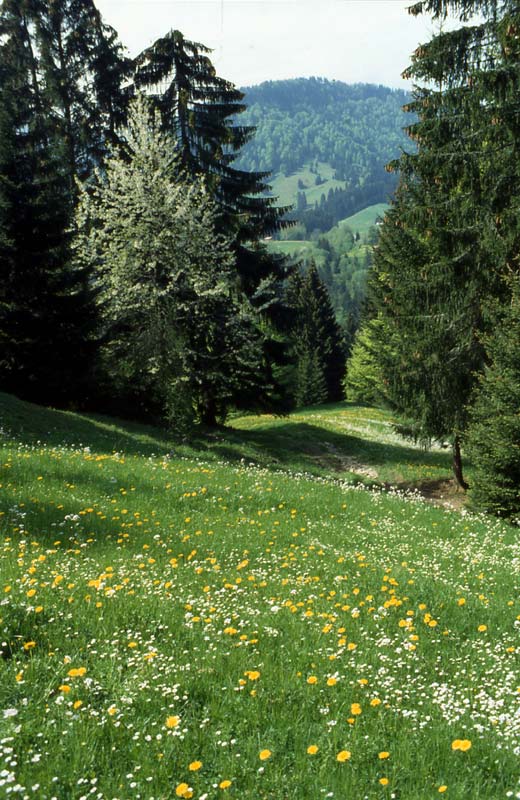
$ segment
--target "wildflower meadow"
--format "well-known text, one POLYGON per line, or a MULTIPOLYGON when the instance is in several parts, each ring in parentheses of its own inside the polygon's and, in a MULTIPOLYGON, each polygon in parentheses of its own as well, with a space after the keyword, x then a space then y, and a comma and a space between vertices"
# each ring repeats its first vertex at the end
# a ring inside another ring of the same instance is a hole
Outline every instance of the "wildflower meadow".
MULTIPOLYGON (((3 396, 0 442, 0 797, 46 800, 167 800, 174 798, 257 800, 351 800, 447 798, 454 800, 493 800, 520 796, 519 528, 482 515, 435 506, 416 494, 352 481, 352 475, 300 469, 278 438, 276 465, 262 463, 260 452, 270 438, 267 421, 255 461, 231 457, 238 450, 251 454, 251 417, 206 449, 165 439, 160 432, 103 419, 36 409, 3 396)), ((338 406, 312 422, 325 436, 338 418, 338 406)), ((356 436, 369 448, 361 409, 356 436)), ((301 424, 301 416, 283 420, 285 435, 301 424)), ((347 435, 338 422, 334 436, 347 435)), ((444 456, 433 455, 433 471, 444 456)))

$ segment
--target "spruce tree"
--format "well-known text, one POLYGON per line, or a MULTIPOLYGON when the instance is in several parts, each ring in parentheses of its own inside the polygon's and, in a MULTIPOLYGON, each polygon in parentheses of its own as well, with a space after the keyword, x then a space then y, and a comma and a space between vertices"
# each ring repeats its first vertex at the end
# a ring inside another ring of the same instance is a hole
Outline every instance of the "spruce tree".
POLYGON ((208 55, 211 51, 204 45, 186 40, 180 31, 171 31, 138 56, 134 62, 134 86, 153 98, 161 112, 165 127, 176 137, 184 169, 191 175, 204 175, 210 192, 218 206, 218 229, 232 239, 236 257, 236 264, 241 287, 257 306, 278 323, 282 324, 281 304, 283 284, 288 272, 285 259, 268 253, 260 240, 282 228, 282 217, 287 209, 275 207, 275 199, 266 197, 268 173, 240 171, 234 165, 242 147, 254 134, 254 128, 240 125, 236 118, 245 110, 243 94, 231 83, 217 75, 208 55))
POLYGON ((358 330, 355 335, 351 353, 347 363, 344 385, 346 399, 350 402, 374 405, 380 404, 386 400, 386 390, 382 367, 381 350, 382 346, 388 347, 388 341, 385 342, 383 319, 376 317, 364 322, 358 330))
POLYGON ((209 192, 217 206, 217 231, 230 238, 235 260, 235 279, 238 290, 263 317, 262 370, 254 393, 264 408, 281 411, 287 408, 284 385, 288 362, 286 342, 288 315, 284 302, 286 280, 290 270, 287 260, 282 256, 270 253, 262 240, 282 227, 285 209, 275 207, 275 198, 265 197, 267 173, 239 170, 234 165, 242 147, 254 134, 254 128, 240 125, 237 119, 244 110, 243 95, 234 85, 217 75, 208 55, 210 51, 204 45, 189 41, 178 31, 171 31, 138 56, 133 63, 134 89, 145 92, 160 111, 164 127, 176 140, 184 170, 192 177, 203 175, 209 192))
POLYGON ((289 279, 287 291, 287 300, 292 310, 293 327, 292 336, 296 365, 293 390, 296 406, 333 402, 341 398, 342 394, 341 382, 344 371, 345 359, 340 328, 336 321, 326 287, 320 280, 316 266, 312 263, 303 277, 297 270, 289 279))
POLYGON ((474 479, 471 489, 471 498, 479 508, 501 516, 520 518, 520 294, 517 290, 500 324, 488 341, 488 351, 489 363, 480 379, 466 443, 474 468, 474 479))
POLYGON ((392 212, 387 216, 375 263, 373 280, 379 300, 377 308, 385 321, 384 334, 395 342, 393 362, 386 365, 393 404, 416 422, 427 438, 450 438, 454 446, 454 469, 457 482, 465 487, 460 448, 476 374, 485 364, 481 336, 493 326, 494 304, 509 301, 507 275, 514 270, 519 243, 518 198, 519 189, 517 87, 519 73, 518 10, 513 2, 471 2, 464 0, 426 0, 413 6, 412 13, 430 12, 442 19, 450 9, 467 20, 472 13, 482 11, 485 20, 450 31, 440 31, 428 44, 418 47, 405 74, 417 82, 409 109, 419 118, 409 128, 418 150, 403 154, 395 166, 401 171, 400 191, 392 212))
POLYGON ((22 5, 3 7, 0 17, 0 29, 3 38, 0 48, 0 249, 2 276, 2 296, 0 304, 0 338, 3 344, 0 368, 3 388, 38 401, 59 403, 78 395, 78 385, 85 368, 88 316, 84 313, 89 304, 89 288, 84 274, 69 268, 68 234, 71 206, 68 175, 63 165, 63 141, 56 133, 49 110, 50 106, 45 83, 41 78, 39 59, 30 45, 29 22, 22 5))
POLYGON ((92 289, 87 274, 70 266, 70 225, 74 207, 77 177, 85 177, 102 157, 125 104, 120 87, 124 63, 120 56, 114 32, 104 26, 92 0, 4 0, 0 7, 0 243, 2 259, 2 295, 0 303, 0 339, 4 344, 0 367, 3 387, 37 401, 63 403, 85 397, 85 381, 93 350, 92 334, 94 327, 92 289))
POLYGON ((47 96, 58 135, 64 141, 65 163, 73 186, 75 178, 85 179, 95 166, 100 164, 107 150, 107 145, 117 139, 116 129, 124 122, 126 101, 122 86, 131 62, 124 57, 115 31, 104 22, 93 0, 53 0, 35 3, 31 21, 33 46, 40 55, 39 66, 45 82, 47 96))

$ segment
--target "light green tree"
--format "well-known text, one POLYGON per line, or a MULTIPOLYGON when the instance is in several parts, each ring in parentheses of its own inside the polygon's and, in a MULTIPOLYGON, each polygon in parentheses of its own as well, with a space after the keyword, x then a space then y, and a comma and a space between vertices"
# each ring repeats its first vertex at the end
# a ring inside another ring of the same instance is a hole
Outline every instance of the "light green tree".
POLYGON ((128 389, 129 384, 144 405, 179 423, 195 416, 211 425, 224 416, 239 384, 245 386, 257 367, 254 348, 256 328, 253 312, 241 304, 234 288, 233 273, 234 259, 227 239, 215 232, 216 209, 201 179, 186 178, 172 140, 162 132, 158 116, 143 97, 137 97, 130 110, 123 151, 112 153, 103 174, 98 173, 93 187, 83 186, 76 221, 75 255, 79 263, 87 262, 94 271, 104 323, 105 359, 110 362, 112 374, 128 389))

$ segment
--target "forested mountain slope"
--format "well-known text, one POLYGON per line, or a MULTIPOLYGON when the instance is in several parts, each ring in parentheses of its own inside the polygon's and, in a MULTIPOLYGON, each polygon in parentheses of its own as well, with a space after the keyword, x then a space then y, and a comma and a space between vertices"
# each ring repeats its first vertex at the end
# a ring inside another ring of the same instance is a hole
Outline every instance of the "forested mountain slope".
POLYGON ((283 194, 279 179, 302 171, 302 176, 280 200, 297 204, 298 217, 305 222, 305 214, 320 212, 319 216, 311 220, 307 226, 326 230, 339 220, 369 205, 385 201, 395 187, 395 177, 385 171, 385 165, 400 153, 401 148, 410 148, 410 142, 402 128, 410 123, 410 115, 405 115, 401 108, 409 99, 407 92, 369 84, 349 84, 317 78, 271 81, 243 89, 248 107, 240 123, 257 127, 256 136, 243 149, 238 165, 247 170, 266 170, 274 174, 277 193, 283 194), (324 164, 333 169, 324 170, 324 164))

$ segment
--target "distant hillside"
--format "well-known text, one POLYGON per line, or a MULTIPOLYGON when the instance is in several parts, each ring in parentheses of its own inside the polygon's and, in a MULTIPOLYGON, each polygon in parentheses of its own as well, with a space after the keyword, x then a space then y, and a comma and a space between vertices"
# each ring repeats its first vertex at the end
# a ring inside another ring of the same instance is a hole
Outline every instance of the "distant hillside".
POLYGON ((396 176, 385 171, 385 165, 399 154, 402 147, 410 149, 411 143, 402 129, 412 121, 401 109, 409 99, 407 92, 369 84, 348 85, 339 81, 311 78, 269 82, 243 89, 248 110, 241 116, 241 124, 256 126, 257 131, 253 140, 245 146, 237 165, 247 170, 269 171, 273 173, 273 190, 284 204, 291 203, 296 206, 295 215, 304 222, 308 231, 315 229, 326 230, 338 221, 370 205, 385 202, 395 188, 396 176))
POLYGON ((365 298, 367 274, 372 262, 372 247, 377 238, 378 233, 376 223, 384 214, 387 208, 386 204, 379 204, 369 207, 355 215, 340 222, 328 232, 319 235, 311 240, 306 239, 301 224, 289 229, 285 233, 287 237, 280 241, 269 241, 268 246, 271 251, 289 256, 306 268, 312 260, 317 267, 321 278, 327 287, 338 321, 344 329, 346 336, 346 343, 350 344, 352 336, 359 323, 362 304, 365 298))

